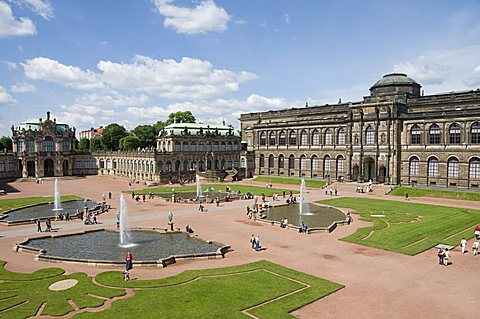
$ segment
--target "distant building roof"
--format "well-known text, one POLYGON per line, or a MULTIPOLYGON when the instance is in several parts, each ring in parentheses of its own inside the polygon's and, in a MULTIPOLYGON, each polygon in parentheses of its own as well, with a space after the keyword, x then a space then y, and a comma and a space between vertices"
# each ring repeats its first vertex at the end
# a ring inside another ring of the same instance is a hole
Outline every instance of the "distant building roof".
POLYGON ((160 131, 159 135, 162 135, 162 132, 164 132, 168 135, 185 135, 185 132, 188 132, 188 135, 194 135, 207 134, 207 132, 214 134, 218 131, 218 135, 229 136, 240 136, 240 131, 236 130, 230 125, 215 124, 193 123, 173 123, 165 127, 163 131, 160 131))
POLYGON ((414 84, 419 85, 416 81, 410 78, 405 74, 401 73, 390 73, 392 74, 387 74, 385 75, 372 86, 372 88, 395 85, 410 85, 414 84))

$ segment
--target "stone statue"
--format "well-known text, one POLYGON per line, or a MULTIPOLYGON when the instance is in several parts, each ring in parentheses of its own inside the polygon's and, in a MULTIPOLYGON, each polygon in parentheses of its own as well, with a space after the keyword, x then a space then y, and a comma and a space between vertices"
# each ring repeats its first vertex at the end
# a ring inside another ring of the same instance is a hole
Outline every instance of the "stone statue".
POLYGON ((173 217, 173 213, 171 212, 169 212, 167 216, 168 218, 168 225, 170 226, 170 230, 173 231, 174 229, 173 217))

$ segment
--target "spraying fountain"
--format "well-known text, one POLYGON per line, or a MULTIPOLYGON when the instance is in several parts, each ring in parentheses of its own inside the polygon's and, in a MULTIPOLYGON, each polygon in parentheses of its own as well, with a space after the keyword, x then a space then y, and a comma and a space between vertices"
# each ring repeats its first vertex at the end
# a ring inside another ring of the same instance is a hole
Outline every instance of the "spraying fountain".
POLYGON ((60 195, 58 188, 58 179, 55 179, 54 184, 54 208, 51 210, 55 212, 55 216, 57 216, 59 211, 62 211, 63 209, 61 204, 61 200, 60 195))
POLYGON ((202 197, 202 192, 200 180, 200 177, 197 173, 196 175, 196 193, 197 199, 201 199, 199 198, 202 197))
POLYGON ((305 186, 305 181, 302 177, 301 182, 299 200, 299 215, 310 215, 309 206, 304 204, 306 191, 305 186))
POLYGON ((127 216, 128 209, 124 198, 123 192, 120 196, 119 226, 120 240, 119 246, 122 247, 130 247, 134 246, 134 244, 130 242, 130 237, 127 228, 128 221, 127 216))

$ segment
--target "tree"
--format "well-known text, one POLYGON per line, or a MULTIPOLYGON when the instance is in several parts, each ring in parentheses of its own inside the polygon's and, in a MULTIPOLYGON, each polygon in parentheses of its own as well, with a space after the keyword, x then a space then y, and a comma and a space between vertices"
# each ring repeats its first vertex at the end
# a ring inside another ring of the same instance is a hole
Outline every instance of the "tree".
POLYGON ((103 129, 102 136, 102 143, 104 147, 105 150, 114 151, 118 150, 119 146, 119 143, 120 139, 128 135, 127 131, 126 131, 125 127, 122 126, 116 123, 113 123, 108 125, 103 129))
POLYGON ((78 149, 83 151, 91 149, 90 148, 90 140, 87 138, 81 138, 78 143, 78 149))
POLYGON ((155 136, 158 136, 159 132, 166 126, 166 123, 163 121, 157 121, 154 125, 153 123, 154 133, 155 131, 155 136))
POLYGON ((132 134, 129 135, 120 139, 119 144, 121 150, 134 150, 138 148, 140 144, 140 141, 136 135, 132 134))
POLYGON ((132 132, 138 139, 138 146, 142 148, 154 146, 156 145, 156 138, 157 134, 155 134, 155 130, 154 126, 150 125, 138 125, 132 132))
POLYGON ((175 120, 176 123, 194 123, 196 122, 196 118, 194 116, 191 112, 192 111, 178 111, 170 114, 169 117, 165 123, 167 125, 173 124, 175 120))
POLYGON ((96 138, 92 138, 90 142, 90 150, 93 151, 99 151, 104 150, 103 146, 102 139, 101 137, 94 137, 96 138))
POLYGON ((12 145, 12 141, 10 137, 6 136, 2 136, 1 138, 0 136, 0 151, 4 152, 3 151, 5 148, 7 151, 11 151, 13 150, 12 145))

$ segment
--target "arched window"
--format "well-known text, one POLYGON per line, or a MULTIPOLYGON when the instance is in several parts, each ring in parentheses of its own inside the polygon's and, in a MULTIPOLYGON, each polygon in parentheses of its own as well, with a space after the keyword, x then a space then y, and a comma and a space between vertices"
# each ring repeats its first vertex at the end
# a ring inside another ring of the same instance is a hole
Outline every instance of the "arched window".
POLYGON ((437 177, 439 173, 439 163, 437 158, 435 157, 430 157, 428 160, 428 177, 437 177))
POLYGON ((289 145, 296 145, 297 143, 296 132, 293 130, 292 130, 289 135, 289 145))
POLYGON ((449 130, 449 143, 452 144, 460 144, 461 140, 461 129, 459 124, 458 123, 454 123, 450 125, 449 130))
POLYGON ((233 145, 231 141, 230 140, 227 144, 227 151, 232 151, 233 149, 233 145))
POLYGON ((244 158, 241 158, 240 164, 241 162, 241 168, 246 168, 246 162, 244 158))
POLYGON ((430 126, 429 133, 429 144, 436 145, 440 144, 440 128, 437 124, 433 124, 430 126))
POLYGON ((181 151, 181 143, 178 141, 176 141, 174 145, 174 151, 179 152, 181 151))
POLYGON ((412 156, 409 161, 409 175, 412 176, 418 176, 419 174, 419 158, 415 156, 412 156))
POLYGON ((217 158, 214 162, 214 169, 217 170, 219 169, 220 165, 220 163, 218 159, 217 158))
POLYGON ((331 160, 329 155, 326 155, 324 158, 324 173, 325 175, 329 175, 330 170, 331 166, 331 160))
POLYGON ((259 157, 259 165, 262 169, 265 165, 265 157, 262 153, 259 157))
POLYGON ((269 146, 275 146, 276 144, 276 133, 274 132, 270 132, 269 137, 269 146))
POLYGON ((203 152, 205 151, 205 147, 203 142, 199 142, 198 146, 198 150, 199 152, 203 152))
POLYGON ((459 161, 457 158, 453 157, 452 157, 448 159, 447 172, 447 176, 450 178, 458 178, 459 176, 459 161))
POLYGON ((318 169, 318 157, 315 155, 313 155, 311 159, 311 168, 313 172, 316 172, 318 169))
POLYGON ((171 170, 172 172, 172 165, 171 161, 167 161, 165 164, 165 170, 170 172, 171 170))
POLYGON ((368 125, 365 132, 366 132, 366 137, 365 142, 368 146, 369 145, 375 144, 375 130, 373 126, 369 125, 368 125))
POLYGON ((469 162, 469 177, 472 179, 480 179, 480 159, 477 157, 473 157, 469 162))
POLYGON ((50 136, 45 136, 43 142, 43 146, 42 148, 43 152, 53 152, 55 151, 55 147, 53 138, 50 136))
POLYGON ((23 141, 22 139, 18 139, 17 142, 17 153, 21 153, 23 150, 23 141))
POLYGON ((340 145, 345 145, 345 130, 342 128, 341 127, 338 131, 337 140, 337 144, 340 145))
POLYGON ((281 154, 280 156, 279 154, 278 163, 278 168, 282 168, 283 170, 284 166, 285 159, 283 154, 281 154))
POLYGON ((225 142, 221 142, 220 147, 220 151, 224 151, 222 152, 226 151, 226 143, 225 142))
POLYGON ((238 142, 234 142, 233 145, 233 149, 234 151, 239 150, 239 146, 238 142))
POLYGON ((196 142, 192 142, 190 146, 190 150, 193 152, 196 152, 197 150, 197 146, 196 142))
POLYGON ((35 142, 33 137, 27 137, 26 142, 26 152, 29 153, 34 153, 35 151, 35 142))
POLYGON ((175 163, 175 171, 178 171, 176 172, 180 171, 181 165, 180 159, 179 161, 178 159, 175 163))
POLYGON ((286 135, 284 131, 281 131, 279 137, 279 145, 283 146, 286 145, 286 135))
POLYGON ((163 169, 163 162, 161 161, 159 161, 157 165, 157 171, 162 171, 163 169))
POLYGON ((480 144, 480 122, 475 122, 471 125, 470 134, 470 142, 473 144, 480 144))
POLYGON ((260 139, 259 137, 260 144, 261 146, 265 146, 266 144, 266 134, 265 132, 261 132, 260 135, 260 139))
POLYGON ((212 160, 208 159, 207 160, 207 170, 211 170, 212 168, 212 160))
POLYGON ((214 142, 213 147, 213 151, 218 152, 219 150, 219 142, 214 142))
POLYGON ((189 146, 188 142, 183 142, 182 147, 183 152, 188 152, 189 150, 189 146))
POLYGON ((188 160, 185 160, 183 163, 183 171, 188 171, 189 169, 189 164, 188 160))
POLYGON ((300 139, 300 143, 303 147, 304 146, 308 145, 308 134, 306 130, 303 130, 301 133, 300 139))
POLYGON ((300 157, 300 169, 301 171, 305 171, 307 169, 306 164, 306 156, 302 154, 300 157))
POLYGON ((337 158, 336 166, 337 172, 343 172, 344 170, 344 164, 345 160, 344 160, 343 156, 339 155, 337 158))
POLYGON ((198 167, 199 171, 204 171, 205 169, 204 161, 202 160, 201 159, 198 163, 198 167))
POLYGON ((330 128, 329 128, 325 131, 325 135, 324 144, 327 145, 332 145, 333 143, 333 130, 330 128))
POLYGON ((268 166, 269 168, 273 168, 274 166, 274 155, 272 154, 269 155, 268 166))
POLYGON ((316 129, 315 129, 312 134, 312 145, 320 145, 320 135, 318 130, 316 129))
POLYGON ((289 157, 289 161, 288 165, 289 169, 295 169, 295 157, 292 153, 289 157))
POLYGON ((70 141, 68 139, 64 139, 62 142, 62 150, 63 152, 67 152, 70 151, 70 141))
POLYGON ((210 141, 206 142, 206 150, 207 152, 211 152, 212 150, 212 145, 210 141))
MULTIPOLYGON (((412 126, 410 132, 410 139, 411 145, 420 145, 421 143, 421 136, 422 132, 420 126, 416 124, 412 126)), ((411 173, 410 175, 412 175, 411 173)))

